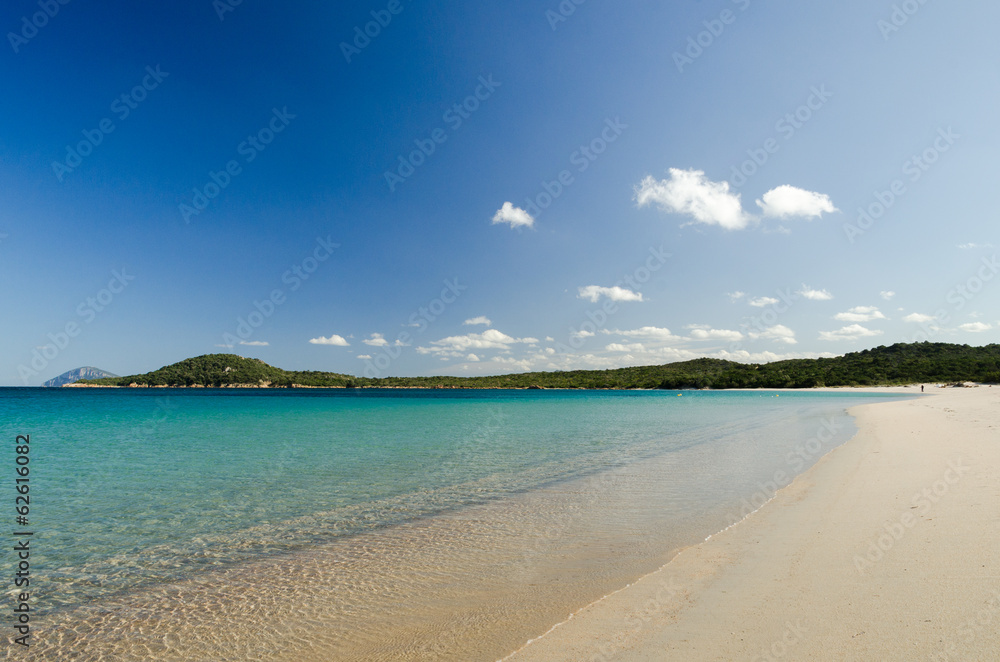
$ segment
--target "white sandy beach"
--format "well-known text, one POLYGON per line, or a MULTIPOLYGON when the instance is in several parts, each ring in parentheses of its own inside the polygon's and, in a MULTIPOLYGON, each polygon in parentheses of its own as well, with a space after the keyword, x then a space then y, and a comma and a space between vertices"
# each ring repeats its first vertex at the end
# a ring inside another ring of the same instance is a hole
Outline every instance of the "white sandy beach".
MULTIPOLYGON (((722 660, 1000 660, 1000 391, 1000 387, 932 388, 918 399, 859 406, 851 410, 861 430, 853 439, 827 455, 744 521, 683 552, 660 570, 589 606, 508 657, 511 662, 722 660)), ((899 392, 919 395, 919 389, 907 388, 899 392)))

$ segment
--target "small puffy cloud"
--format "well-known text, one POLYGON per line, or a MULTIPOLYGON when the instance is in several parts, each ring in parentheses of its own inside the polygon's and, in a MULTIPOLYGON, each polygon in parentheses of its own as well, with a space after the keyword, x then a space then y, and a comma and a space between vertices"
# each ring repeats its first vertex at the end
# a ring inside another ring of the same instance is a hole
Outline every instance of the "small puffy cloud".
POLYGON ((833 341, 857 340, 861 338, 878 336, 884 333, 880 330, 874 330, 868 329, 858 324, 854 324, 843 327, 840 330, 820 332, 819 340, 833 341))
POLYGON ((516 207, 510 202, 505 202, 499 210, 495 214, 492 219, 493 224, 505 223, 509 224, 511 228, 528 227, 533 227, 535 219, 523 209, 516 207))
POLYGON ((993 244, 989 243, 984 244, 968 243, 958 245, 958 248, 964 250, 971 250, 979 248, 993 248, 993 244))
POLYGON ((388 342, 381 333, 372 333, 369 338, 363 340, 362 342, 367 345, 376 347, 380 347, 387 346, 389 343, 388 342))
POLYGON ((642 294, 628 289, 617 286, 609 287, 603 287, 593 285, 579 288, 578 298, 585 299, 595 303, 603 296, 613 301, 626 302, 639 302, 643 301, 642 294))
POLYGON ((960 329, 967 332, 978 333, 988 331, 993 328, 991 324, 980 322, 971 322, 959 326, 960 329))
POLYGON ((743 334, 738 331, 707 328, 700 325, 692 325, 690 334, 692 339, 701 340, 722 340, 730 342, 737 342, 743 339, 743 334))
POLYGON ((761 339, 770 340, 787 344, 796 344, 795 332, 786 326, 779 324, 768 328, 760 332, 750 332, 749 337, 754 340, 761 339))
POLYGON ((363 355, 359 355, 355 358, 359 359, 364 360, 371 360, 373 356, 365 354, 361 354, 363 355))
POLYGON ((762 210, 763 216, 778 218, 803 217, 808 218, 819 217, 824 213, 831 213, 837 210, 827 195, 808 191, 788 185, 781 185, 765 193, 756 203, 762 210))
POLYGON ((468 319, 463 322, 463 325, 483 325, 488 327, 493 325, 490 319, 484 316, 479 316, 474 318, 468 319))
POLYGON ((748 301, 749 305, 756 307, 764 307, 776 304, 780 301, 778 299, 770 297, 758 297, 748 301))
POLYGON ((688 215, 697 222, 709 225, 717 225, 728 230, 745 229, 752 219, 743 211, 740 195, 732 193, 728 182, 712 182, 706 178, 704 171, 669 168, 669 179, 658 180, 648 175, 635 189, 635 197, 640 207, 655 204, 668 213, 676 213, 688 215))
POLYGON ((330 337, 322 337, 314 338, 309 340, 310 344, 324 345, 337 346, 350 346, 347 340, 341 336, 333 333, 330 337))
POLYGON ((833 317, 838 321, 853 322, 867 322, 878 319, 886 319, 886 317, 879 311, 877 307, 871 306, 859 306, 850 309, 846 312, 839 313, 833 317))
POLYGON ((927 323, 935 320, 934 316, 918 313, 912 313, 902 318, 904 322, 913 323, 927 323))
POLYGON ((263 341, 240 341, 239 345, 248 346, 261 347, 265 346, 269 346, 269 342, 263 341))
POLYGON ((473 362, 479 362, 480 358, 475 354, 474 353, 470 353, 464 358, 468 361, 473 362))
POLYGON ((726 293, 726 295, 730 301, 734 303, 739 300, 746 296, 746 293, 742 291, 734 291, 736 292, 726 293))
POLYGON ((811 288, 803 284, 803 288, 796 293, 807 299, 820 301, 825 300, 831 300, 834 296, 826 290, 819 290, 811 288))
POLYGON ((891 300, 896 294, 894 291, 881 291, 880 294, 881 298, 882 298, 887 301, 891 300))
POLYGON ((579 329, 581 330, 574 331, 569 335, 573 338, 578 338, 582 339, 585 338, 592 337, 596 334, 592 331, 590 331, 583 329, 579 329))

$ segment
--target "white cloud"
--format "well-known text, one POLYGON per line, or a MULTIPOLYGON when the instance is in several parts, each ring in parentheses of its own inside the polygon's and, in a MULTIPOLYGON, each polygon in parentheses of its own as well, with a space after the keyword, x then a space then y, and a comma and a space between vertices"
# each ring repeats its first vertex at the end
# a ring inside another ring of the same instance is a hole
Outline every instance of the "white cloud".
POLYGON ((321 337, 310 339, 308 343, 321 345, 342 346, 350 346, 346 339, 341 336, 333 333, 330 337, 321 337))
POLYGON ((740 195, 731 193, 728 182, 712 182, 705 177, 704 171, 669 168, 669 179, 658 180, 651 176, 646 176, 635 190, 635 197, 640 207, 655 203, 666 212, 686 214, 701 223, 719 226, 729 230, 744 229, 752 219, 742 209, 740 195))
POLYGON ((579 329, 581 330, 574 331, 569 335, 573 338, 585 338, 592 337, 596 334, 592 331, 588 331, 584 329, 579 329))
POLYGON ((882 335, 883 331, 868 329, 858 324, 854 324, 843 327, 840 330, 820 332, 819 340, 832 341, 855 340, 867 337, 872 337, 882 335))
POLYGON ((883 313, 880 312, 877 307, 871 306, 859 306, 850 309, 846 312, 839 313, 833 317, 834 319, 847 322, 867 322, 878 319, 886 319, 883 313))
POLYGON ((537 338, 514 338, 495 329, 489 329, 479 334, 473 333, 462 336, 453 336, 430 342, 431 347, 418 347, 417 351, 421 354, 446 354, 455 358, 460 358, 466 355, 469 350, 477 350, 492 349, 508 351, 511 345, 520 344, 534 345, 538 343, 537 338))
POLYGON ((369 360, 373 357, 371 355, 363 354, 359 355, 355 358, 365 360, 369 360))
POLYGON ((261 347, 265 346, 269 346, 269 342, 263 341, 240 341, 239 345, 250 346, 261 347))
POLYGON ((389 343, 388 342, 381 333, 372 333, 369 338, 363 340, 362 342, 367 345, 376 347, 380 347, 387 346, 389 343))
POLYGON ((641 353, 647 351, 644 345, 640 343, 635 343, 626 345, 618 343, 611 343, 606 346, 606 350, 613 352, 628 353, 634 352, 641 353))
POLYGON ((776 304, 780 301, 778 299, 770 297, 758 297, 748 301, 749 305, 756 307, 764 307, 776 304))
POLYGON ((488 327, 492 325, 492 321, 488 318, 484 316, 479 316, 474 318, 468 319, 463 322, 463 325, 484 325, 488 327))
POLYGON ((771 340, 788 344, 797 344, 794 331, 783 325, 779 324, 768 328, 761 332, 749 332, 749 337, 754 340, 760 339, 771 340))
POLYGON ((465 357, 467 361, 475 362, 479 362, 480 358, 475 354, 474 353, 470 353, 465 357))
POLYGON ((976 333, 988 331, 993 328, 991 324, 980 322, 971 322, 959 326, 960 329, 964 331, 976 333))
POLYGON ((904 322, 913 323, 926 323, 935 320, 934 316, 924 314, 916 313, 912 313, 902 318, 904 322))
POLYGON ((834 297, 826 290, 817 290, 804 285, 798 294, 809 300, 830 300, 834 297))
POLYGON ((983 244, 969 243, 958 245, 958 248, 965 250, 971 250, 979 248, 993 248, 993 245, 990 243, 983 244))
POLYGON ((730 342, 737 342, 743 339, 743 334, 737 331, 706 328, 699 326, 694 326, 691 331, 691 338, 698 340, 724 340, 730 342))
POLYGON ((734 291, 736 292, 726 293, 726 295, 730 300, 730 301, 734 303, 739 300, 743 298, 746 294, 745 292, 741 291, 734 291))
POLYGON ((590 300, 592 302, 597 302, 602 295, 613 301, 626 302, 638 301, 639 302, 643 301, 642 294, 628 289, 617 286, 611 287, 602 287, 593 285, 579 288, 578 298, 590 300))
POLYGON ((677 342, 686 340, 683 337, 672 334, 669 329, 650 326, 646 326, 633 330, 621 330, 605 331, 605 333, 613 335, 620 335, 626 337, 637 337, 659 342, 677 342))
POLYGON ((533 227, 535 219, 523 209, 516 207, 510 202, 505 202, 499 210, 495 214, 492 219, 492 224, 508 223, 511 228, 528 227, 533 227))
POLYGON ((827 195, 808 191, 788 185, 782 185, 768 191, 762 196, 762 200, 757 200, 756 204, 761 207, 764 216, 778 218, 801 217, 809 218, 821 216, 824 212, 831 213, 837 210, 827 195))
POLYGON ((882 298, 887 301, 891 300, 896 294, 894 291, 881 291, 880 294, 881 298, 882 298))

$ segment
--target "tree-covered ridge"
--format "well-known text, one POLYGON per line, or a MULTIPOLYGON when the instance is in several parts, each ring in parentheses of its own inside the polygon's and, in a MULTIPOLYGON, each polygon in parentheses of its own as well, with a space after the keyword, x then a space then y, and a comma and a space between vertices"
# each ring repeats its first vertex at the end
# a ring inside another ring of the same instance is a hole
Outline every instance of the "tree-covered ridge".
POLYGON ((309 386, 317 387, 506 388, 679 389, 684 388, 805 388, 819 386, 865 386, 915 383, 972 381, 1000 383, 1000 345, 993 344, 981 347, 925 342, 883 346, 834 358, 787 360, 764 364, 744 364, 725 360, 704 358, 662 365, 611 369, 523 373, 484 377, 390 377, 373 379, 326 372, 281 370, 256 359, 245 358, 230 354, 212 354, 189 359, 143 375, 80 381, 92 385, 123 386, 267 386, 276 387, 309 386))
POLYGON ((333 373, 299 373, 286 371, 269 365, 258 359, 247 358, 231 354, 211 354, 188 359, 145 374, 92 380, 82 380, 78 382, 93 385, 127 386, 134 384, 141 386, 195 386, 218 387, 239 385, 289 387, 295 384, 307 385, 344 386, 350 377, 333 373))

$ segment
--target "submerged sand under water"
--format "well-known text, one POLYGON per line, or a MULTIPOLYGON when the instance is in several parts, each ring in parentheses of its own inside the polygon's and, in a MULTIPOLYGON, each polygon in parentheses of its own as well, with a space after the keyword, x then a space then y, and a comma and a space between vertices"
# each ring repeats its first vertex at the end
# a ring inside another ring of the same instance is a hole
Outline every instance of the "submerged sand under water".
MULTIPOLYGON (((582 607, 661 567, 684 548, 733 523, 750 482, 767 475, 757 461, 764 448, 782 458, 785 452, 770 445, 798 443, 817 430, 817 416, 770 421, 751 429, 718 429, 715 441, 640 459, 585 476, 296 551, 200 572, 187 580, 141 586, 87 604, 58 610, 36 620, 35 643, 22 659, 54 661, 207 660, 294 660, 304 662, 338 660, 497 660, 518 649, 582 607)), ((838 444, 853 431, 846 425, 838 444)))

